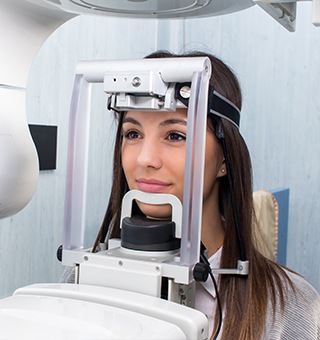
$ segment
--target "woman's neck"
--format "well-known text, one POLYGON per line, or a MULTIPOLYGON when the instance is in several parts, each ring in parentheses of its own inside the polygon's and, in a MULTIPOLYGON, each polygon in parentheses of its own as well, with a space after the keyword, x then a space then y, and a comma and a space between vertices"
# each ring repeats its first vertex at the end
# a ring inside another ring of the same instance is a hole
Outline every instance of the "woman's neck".
POLYGON ((218 204, 218 200, 214 198, 213 202, 212 200, 205 202, 203 206, 202 223, 201 238, 202 242, 207 250, 209 258, 223 245, 225 233, 218 204))

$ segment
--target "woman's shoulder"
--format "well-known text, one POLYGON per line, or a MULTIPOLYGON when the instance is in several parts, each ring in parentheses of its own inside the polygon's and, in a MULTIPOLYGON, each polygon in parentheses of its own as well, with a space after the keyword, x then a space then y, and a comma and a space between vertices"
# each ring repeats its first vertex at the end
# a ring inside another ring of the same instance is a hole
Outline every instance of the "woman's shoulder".
POLYGON ((316 289, 302 276, 297 273, 291 271, 287 269, 284 269, 286 273, 291 281, 294 289, 293 288, 293 293, 298 301, 304 300, 306 302, 313 302, 317 307, 318 305, 318 311, 320 314, 320 296, 316 289))
POLYGON ((287 282, 283 284, 284 290, 284 308, 281 312, 281 308, 277 308, 275 319, 272 329, 272 333, 275 332, 281 336, 273 338, 278 339, 293 339, 320 340, 320 296, 316 289, 304 278, 298 274, 284 268, 284 270, 290 280, 291 284, 287 282))

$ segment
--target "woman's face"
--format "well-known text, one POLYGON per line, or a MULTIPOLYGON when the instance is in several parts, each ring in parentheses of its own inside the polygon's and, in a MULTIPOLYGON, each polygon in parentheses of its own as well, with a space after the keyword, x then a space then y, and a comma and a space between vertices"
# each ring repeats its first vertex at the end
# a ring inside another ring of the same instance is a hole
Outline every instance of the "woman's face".
MULTIPOLYGON (((126 113, 123 122, 122 162, 123 168, 130 190, 135 189, 146 192, 153 193, 161 193, 172 194, 179 198, 182 203, 183 197, 184 171, 186 143, 187 121, 187 114, 185 109, 179 109, 175 112, 154 112, 130 111, 126 113)), ((220 148, 211 132, 207 131, 205 166, 204 189, 204 203, 209 200, 216 182, 216 178, 222 175, 221 168, 225 168, 220 148)), ((145 204, 138 202, 139 207, 144 214, 152 218, 165 219, 171 217, 171 209, 170 205, 157 206, 145 204)))

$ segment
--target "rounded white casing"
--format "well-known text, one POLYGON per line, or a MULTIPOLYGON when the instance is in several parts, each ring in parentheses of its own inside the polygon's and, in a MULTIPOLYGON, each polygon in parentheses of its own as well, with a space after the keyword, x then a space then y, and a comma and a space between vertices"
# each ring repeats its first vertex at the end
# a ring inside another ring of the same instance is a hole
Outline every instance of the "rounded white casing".
POLYGON ((30 134, 27 123, 25 113, 25 95, 24 91, 20 91, 0 88, 0 218, 8 217, 15 214, 25 207, 30 200, 36 188, 38 177, 38 159, 35 147, 30 134))
POLYGON ((32 4, 25 0, 0 0, 0 28, 2 33, 0 37, 1 48, 0 59, 0 219, 16 214, 26 206, 31 199, 36 188, 39 170, 37 153, 30 134, 26 115, 25 100, 28 74, 35 56, 43 43, 52 32, 63 23, 74 16, 47 5, 47 7, 32 4))

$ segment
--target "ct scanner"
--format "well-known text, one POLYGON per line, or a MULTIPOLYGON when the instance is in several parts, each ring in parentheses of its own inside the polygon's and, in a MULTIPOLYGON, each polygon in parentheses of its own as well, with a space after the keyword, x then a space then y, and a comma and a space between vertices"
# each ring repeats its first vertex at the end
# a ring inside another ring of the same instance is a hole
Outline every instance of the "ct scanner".
MULTIPOLYGON (((18 289, 13 296, 0 300, 0 339, 65 339, 69 338, 86 339, 208 339, 207 321, 205 315, 187 306, 192 306, 193 269, 199 256, 199 231, 194 229, 189 239, 182 240, 180 256, 174 252, 156 254, 121 252, 118 241, 112 244, 104 256, 99 256, 82 249, 83 223, 81 212, 83 208, 81 198, 86 188, 79 186, 76 191, 70 190, 66 198, 66 218, 63 260, 64 265, 77 265, 77 285, 62 284, 34 285, 18 289), (164 271, 168 277, 172 274, 171 298, 166 301, 159 298, 159 282, 164 271), (107 279, 110 272, 121 276, 114 282, 103 283, 94 281, 93 277, 103 277, 107 279), (146 285, 131 285, 138 278, 145 277, 146 285), (120 290, 117 286, 126 281, 125 277, 129 277, 120 290)), ((26 81, 31 64, 39 48, 50 34, 63 23, 77 15, 86 14, 133 16, 153 18, 175 17, 182 18, 225 14, 245 9, 256 4, 260 6, 290 31, 294 31, 296 2, 278 1, 224 0, 220 1, 200 0, 170 1, 162 0, 75 0, 2 0, 0 4, 0 25, 6 29, 7 35, 0 38, 2 46, 6 46, 0 55, 0 158, 5 161, 0 162, 0 218, 8 217, 18 212, 27 205, 36 189, 38 174, 38 161, 36 151, 29 133, 25 113, 25 93, 26 81), (27 31, 34 39, 26 45, 24 37, 27 31), (20 59, 22 51, 25 58, 20 59)), ((80 64, 78 68, 78 86, 74 97, 86 103, 89 84, 106 71, 106 65, 80 64)), ((201 60, 199 65, 190 65, 193 74, 183 81, 193 81, 195 70, 202 85, 194 90, 195 95, 203 96, 206 89, 205 60, 201 60)), ((74 188, 73 181, 84 182, 86 171, 73 165, 68 170, 68 188, 74 188)), ((320 0, 313 0, 313 24, 320 26, 320 0)), ((246 275, 250 265, 240 260, 237 267, 231 270, 232 274, 246 275)), ((75 134, 72 153, 83 146, 75 134)), ((198 219, 202 208, 195 205, 191 218, 198 219)), ((85 114, 84 119, 74 129, 84 128, 85 114)), ((198 135, 194 142, 202 143, 198 135)), ((111 89, 106 89, 106 93, 113 93, 111 89)), ((107 82, 104 77, 98 81, 107 82)), ((194 173, 201 174, 201 168, 194 173)), ((201 192, 197 192, 198 197, 202 197, 201 192)), ((142 74, 147 70, 141 69, 142 74)))

